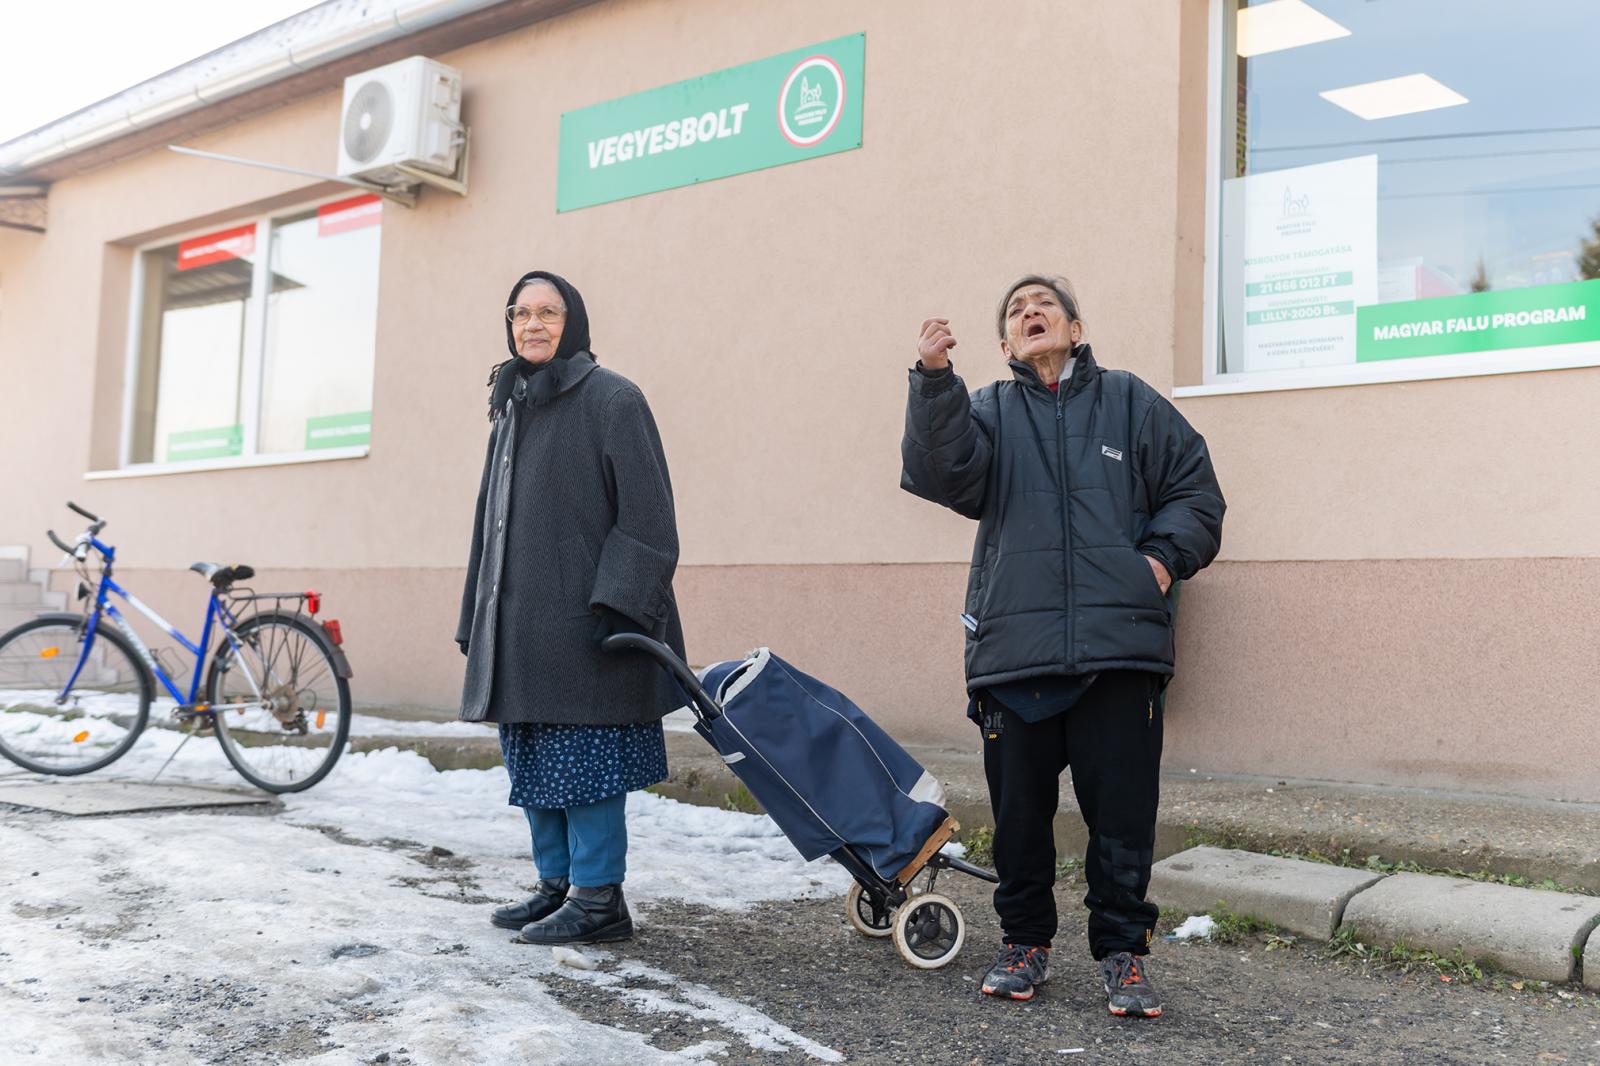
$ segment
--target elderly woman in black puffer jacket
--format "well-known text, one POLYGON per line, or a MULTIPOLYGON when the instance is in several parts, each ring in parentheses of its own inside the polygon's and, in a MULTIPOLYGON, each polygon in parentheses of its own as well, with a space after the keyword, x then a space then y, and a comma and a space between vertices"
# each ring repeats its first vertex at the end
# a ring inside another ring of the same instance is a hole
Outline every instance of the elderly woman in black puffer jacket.
POLYGON ((1028 274, 1009 286, 996 311, 999 348, 1011 371, 1007 378, 971 391, 950 365, 955 339, 944 317, 924 321, 909 382, 901 486, 978 522, 963 618, 969 715, 979 723, 995 828, 993 852, 1000 883, 993 899, 1002 924, 1003 949, 980 987, 985 994, 1027 1001, 1046 980, 1058 919, 1053 892, 1056 872, 1053 829, 1061 772, 1068 767, 1089 835, 1085 859, 1089 943, 1113 1014, 1157 1017, 1162 1007, 1144 967, 1159 909, 1146 899, 1153 855, 1163 728, 1161 690, 1174 672, 1171 583, 1195 576, 1219 551, 1225 504, 1204 439, 1160 392, 1127 371, 1103 368, 1091 351, 1075 294, 1064 278, 1028 274))
POLYGON ((639 632, 663 641, 682 655, 682 634, 671 583, 678 552, 672 491, 659 435, 643 393, 624 377, 595 364, 583 300, 573 285, 555 274, 534 270, 517 279, 505 307, 507 342, 513 357, 496 366, 490 378, 491 433, 476 505, 474 529, 456 640, 468 658, 460 718, 497 723, 510 782, 510 803, 525 809, 540 880, 531 898, 494 911, 493 924, 520 930, 523 941, 541 944, 595 943, 630 938, 633 926, 622 894, 627 842, 624 814, 626 794, 667 776, 661 718, 680 703, 667 676, 644 656, 603 654, 599 641, 616 632, 639 632))

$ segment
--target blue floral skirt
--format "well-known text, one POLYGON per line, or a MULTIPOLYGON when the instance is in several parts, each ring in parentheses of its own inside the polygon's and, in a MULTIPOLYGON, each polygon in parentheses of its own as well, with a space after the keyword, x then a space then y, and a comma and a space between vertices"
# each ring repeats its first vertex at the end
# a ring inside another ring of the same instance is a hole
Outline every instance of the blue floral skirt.
POLYGON ((668 774, 662 725, 658 722, 617 726, 599 726, 529 723, 500 723, 498 729, 503 756, 510 780, 509 805, 526 808, 557 809, 585 805, 661 782, 668 774))

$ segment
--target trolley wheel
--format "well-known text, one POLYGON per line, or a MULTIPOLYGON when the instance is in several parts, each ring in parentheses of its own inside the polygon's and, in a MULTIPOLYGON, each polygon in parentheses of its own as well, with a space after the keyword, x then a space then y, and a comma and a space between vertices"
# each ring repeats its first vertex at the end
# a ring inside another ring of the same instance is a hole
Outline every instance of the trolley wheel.
POLYGON ((846 895, 845 906, 846 916, 851 926, 864 936, 878 938, 892 936, 894 923, 894 912, 887 910, 879 911, 872 899, 858 882, 852 884, 846 895))
POLYGON ((912 966, 922 969, 936 969, 945 966, 957 956, 964 942, 965 926, 959 907, 949 897, 936 893, 925 893, 910 899, 896 911, 893 929, 894 943, 901 956, 912 966))

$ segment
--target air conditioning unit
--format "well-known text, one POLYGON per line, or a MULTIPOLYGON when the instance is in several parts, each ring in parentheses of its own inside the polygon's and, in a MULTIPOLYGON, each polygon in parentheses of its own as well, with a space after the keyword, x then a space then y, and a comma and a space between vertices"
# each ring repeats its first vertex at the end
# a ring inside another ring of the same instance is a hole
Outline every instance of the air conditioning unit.
POLYGON ((422 56, 415 56, 345 79, 337 172, 339 176, 365 180, 387 187, 415 185, 431 174, 447 179, 457 176, 466 133, 460 122, 461 76, 458 71, 422 56))

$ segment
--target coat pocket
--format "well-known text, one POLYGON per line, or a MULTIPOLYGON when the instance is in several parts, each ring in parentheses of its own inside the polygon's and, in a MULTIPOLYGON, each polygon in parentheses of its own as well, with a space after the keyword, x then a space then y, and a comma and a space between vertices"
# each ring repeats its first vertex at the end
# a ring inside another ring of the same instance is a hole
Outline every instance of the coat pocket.
POLYGON ((1162 590, 1150 563, 1152 558, 1134 549, 1133 554, 1138 572, 1135 577, 1135 581, 1143 596, 1142 602, 1158 607, 1164 612, 1168 609, 1167 596, 1162 590))
POLYGON ((571 536, 561 540, 558 545, 558 560, 561 572, 562 602, 561 606, 564 618, 583 617, 590 615, 589 602, 594 586, 597 566, 593 555, 583 537, 571 536))
POLYGON ((995 570, 998 560, 998 549, 993 545, 985 545, 981 554, 979 563, 970 573, 965 607, 968 614, 980 619, 986 616, 990 589, 994 586, 995 570))

